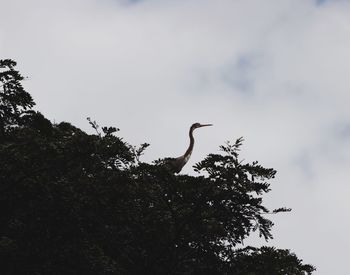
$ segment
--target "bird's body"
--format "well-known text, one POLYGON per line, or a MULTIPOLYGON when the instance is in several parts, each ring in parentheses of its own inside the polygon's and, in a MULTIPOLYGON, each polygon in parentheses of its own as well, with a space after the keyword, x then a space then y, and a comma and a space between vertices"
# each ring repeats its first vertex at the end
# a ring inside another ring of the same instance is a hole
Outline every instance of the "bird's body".
POLYGON ((193 131, 198 128, 208 126, 212 126, 212 124, 205 124, 195 123, 190 127, 189 134, 190 142, 189 146, 184 155, 181 156, 176 158, 165 158, 164 161, 165 165, 171 172, 175 173, 179 173, 188 161, 192 153, 194 145, 194 142, 193 131))

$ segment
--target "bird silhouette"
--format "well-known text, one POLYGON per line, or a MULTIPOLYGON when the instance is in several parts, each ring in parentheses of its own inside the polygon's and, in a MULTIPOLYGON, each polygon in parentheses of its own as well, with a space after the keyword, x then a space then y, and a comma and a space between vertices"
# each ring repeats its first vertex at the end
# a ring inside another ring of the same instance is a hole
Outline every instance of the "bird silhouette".
POLYGON ((195 123, 191 125, 189 132, 190 143, 189 146, 186 151, 182 156, 175 158, 166 158, 163 160, 164 166, 172 172, 175 173, 179 173, 188 161, 192 153, 194 145, 194 140, 193 133, 195 129, 208 126, 212 126, 212 124, 205 124, 195 123))

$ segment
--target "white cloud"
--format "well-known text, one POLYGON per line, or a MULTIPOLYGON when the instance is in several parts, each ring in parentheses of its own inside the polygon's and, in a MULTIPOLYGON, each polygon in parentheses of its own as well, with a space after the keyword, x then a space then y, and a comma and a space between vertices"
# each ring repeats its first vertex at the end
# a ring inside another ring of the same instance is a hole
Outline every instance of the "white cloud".
POLYGON ((90 116, 101 124, 120 126, 122 135, 132 143, 150 142, 151 146, 144 159, 149 161, 162 156, 176 156, 184 152, 187 145, 187 129, 195 121, 213 123, 215 128, 197 130, 195 151, 185 172, 191 172, 191 165, 210 152, 216 152, 218 146, 226 140, 244 136, 246 140, 242 154, 249 161, 258 160, 264 165, 276 168, 278 173, 267 201, 272 208, 284 205, 294 208, 293 214, 276 217, 274 245, 294 250, 300 256, 318 267, 318 274, 342 274, 347 270, 346 261, 347 234, 350 224, 345 218, 350 209, 346 195, 350 190, 347 184, 347 168, 350 162, 348 135, 349 115, 350 27, 350 4, 346 1, 325 1, 317 5, 316 1, 294 0, 260 0, 220 1, 209 0, 165 1, 156 0, 138 1, 42 1, 0 0, 3 12, 0 18, 0 56, 16 59, 23 74, 30 78, 24 83, 35 99, 39 109, 51 119, 70 121, 85 129, 89 129, 85 117, 90 116), (332 255, 325 258, 327 245, 332 249, 332 255))

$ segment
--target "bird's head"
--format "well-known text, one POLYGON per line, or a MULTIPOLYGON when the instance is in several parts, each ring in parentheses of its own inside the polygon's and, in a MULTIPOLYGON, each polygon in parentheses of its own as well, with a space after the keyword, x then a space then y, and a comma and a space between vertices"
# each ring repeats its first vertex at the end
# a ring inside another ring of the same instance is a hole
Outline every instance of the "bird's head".
POLYGON ((211 126, 214 124, 206 124, 195 123, 193 124, 192 124, 191 128, 192 130, 202 127, 211 126))

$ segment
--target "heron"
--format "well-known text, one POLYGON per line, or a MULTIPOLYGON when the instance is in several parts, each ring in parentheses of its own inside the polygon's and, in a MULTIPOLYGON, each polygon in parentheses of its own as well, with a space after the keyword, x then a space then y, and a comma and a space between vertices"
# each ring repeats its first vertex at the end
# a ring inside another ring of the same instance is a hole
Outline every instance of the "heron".
POLYGON ((195 129, 203 127, 211 126, 214 124, 205 124, 195 123, 191 125, 189 132, 190 143, 189 146, 186 151, 182 156, 175 158, 165 158, 164 160, 164 164, 171 172, 175 173, 179 173, 188 161, 192 153, 194 145, 194 140, 193 133, 195 129))

